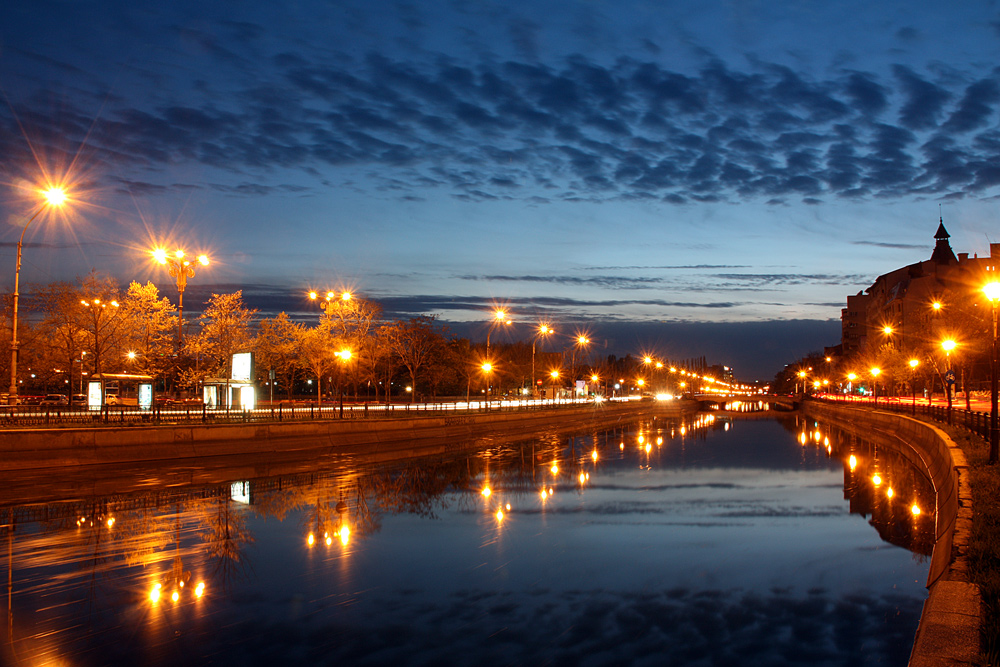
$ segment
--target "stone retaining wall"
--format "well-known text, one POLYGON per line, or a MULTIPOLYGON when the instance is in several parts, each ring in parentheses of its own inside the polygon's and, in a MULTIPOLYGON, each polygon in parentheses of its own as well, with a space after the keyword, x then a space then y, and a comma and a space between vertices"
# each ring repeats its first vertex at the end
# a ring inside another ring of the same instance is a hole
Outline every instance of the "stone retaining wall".
POLYGON ((867 437, 875 436, 891 446, 910 449, 921 463, 936 491, 936 513, 935 544, 928 575, 929 598, 925 601, 909 663, 910 667, 927 667, 933 665, 978 665, 981 602, 978 587, 968 581, 966 553, 972 520, 971 492, 965 455, 944 431, 932 425, 904 415, 846 406, 809 402, 804 407, 806 414, 867 437))
POLYGON ((666 403, 641 403, 592 405, 547 411, 541 410, 409 417, 396 419, 289 421, 243 424, 198 424, 13 430, 0 433, 0 471, 79 465, 137 462, 211 456, 300 451, 315 451, 317 455, 363 452, 388 456, 410 455, 417 451, 428 454, 484 444, 513 441, 543 430, 567 432, 592 428, 609 428, 643 418, 680 416, 698 410, 694 401, 673 401, 666 403))

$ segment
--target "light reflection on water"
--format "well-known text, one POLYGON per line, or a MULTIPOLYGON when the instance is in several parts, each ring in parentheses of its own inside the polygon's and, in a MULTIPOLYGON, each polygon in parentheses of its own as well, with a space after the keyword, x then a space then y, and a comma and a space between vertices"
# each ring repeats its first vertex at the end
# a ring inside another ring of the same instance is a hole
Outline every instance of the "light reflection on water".
POLYGON ((659 421, 573 437, 542 435, 532 441, 473 453, 373 465, 363 460, 212 462, 211 468, 193 463, 118 477, 122 492, 92 496, 80 490, 108 484, 71 475, 23 491, 26 502, 0 508, 3 550, 10 605, 0 662, 7 664, 286 664, 906 664, 923 598, 933 523, 933 491, 902 455, 800 418, 732 420, 709 414, 686 422, 659 421), (125 486, 183 478, 203 480, 132 493, 125 486), (254 465, 273 474, 246 479, 245 471, 254 465))

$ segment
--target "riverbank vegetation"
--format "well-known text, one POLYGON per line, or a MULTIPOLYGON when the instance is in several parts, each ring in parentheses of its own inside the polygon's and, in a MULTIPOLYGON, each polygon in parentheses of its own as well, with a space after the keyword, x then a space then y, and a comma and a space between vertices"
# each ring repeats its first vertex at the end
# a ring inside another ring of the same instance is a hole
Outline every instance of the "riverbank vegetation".
MULTIPOLYGON (((554 334, 548 324, 527 341, 514 340, 513 329, 498 319, 484 321, 487 345, 454 336, 431 314, 390 320, 378 302, 347 292, 312 293, 273 317, 262 317, 244 303, 242 292, 214 294, 194 311, 181 311, 150 282, 121 288, 115 278, 95 272, 74 281, 28 286, 21 295, 18 374, 20 394, 83 393, 86 377, 100 373, 127 373, 154 376, 158 392, 195 394, 205 379, 230 377, 232 353, 254 351, 256 380, 262 397, 320 399, 348 395, 376 401, 394 396, 413 401, 441 396, 530 395, 533 386, 546 389, 548 394, 571 391, 576 379, 586 379, 588 393, 613 393, 615 383, 623 383, 618 392, 675 390, 665 358, 654 365, 644 358, 603 356, 582 332, 567 330, 554 334)), ((0 313, 0 348, 10 345, 11 300, 0 313)), ((0 355, 0 377, 9 376, 9 356, 0 355)))

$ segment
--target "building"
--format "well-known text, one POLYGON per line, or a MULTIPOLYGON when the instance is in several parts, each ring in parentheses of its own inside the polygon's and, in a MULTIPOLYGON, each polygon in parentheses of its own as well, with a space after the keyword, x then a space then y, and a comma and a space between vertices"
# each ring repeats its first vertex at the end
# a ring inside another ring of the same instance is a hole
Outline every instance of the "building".
POLYGON ((935 247, 929 259, 905 266, 878 277, 870 287, 847 299, 847 307, 842 309, 842 333, 841 344, 844 356, 851 356, 888 344, 898 348, 915 350, 937 344, 962 318, 961 314, 971 315, 965 321, 978 321, 977 310, 988 303, 980 290, 1000 263, 1000 244, 990 243, 990 257, 981 258, 964 253, 955 254, 949 243, 949 235, 941 220, 935 236, 935 247))

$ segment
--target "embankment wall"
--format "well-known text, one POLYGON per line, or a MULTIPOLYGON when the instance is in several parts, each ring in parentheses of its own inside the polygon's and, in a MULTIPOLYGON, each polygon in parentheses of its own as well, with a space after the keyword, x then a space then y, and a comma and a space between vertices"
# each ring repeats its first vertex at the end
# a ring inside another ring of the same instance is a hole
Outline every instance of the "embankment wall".
POLYGON ((912 452, 911 460, 920 462, 935 488, 936 498, 935 544, 928 575, 929 594, 924 606, 909 663, 910 667, 927 667, 931 665, 950 665, 979 664, 981 603, 978 587, 969 582, 966 553, 972 522, 972 508, 967 461, 964 453, 945 432, 933 425, 899 414, 809 401, 802 406, 806 414, 838 426, 863 437, 878 437, 879 441, 912 452))
POLYGON ((115 463, 143 462, 216 456, 314 451, 318 455, 363 453, 393 457, 434 453, 522 439, 540 431, 555 433, 604 428, 652 417, 677 417, 697 411, 698 404, 692 400, 661 403, 601 404, 550 410, 497 412, 380 419, 261 422, 241 424, 178 424, 174 425, 29 429, 0 431, 0 471, 115 463))

